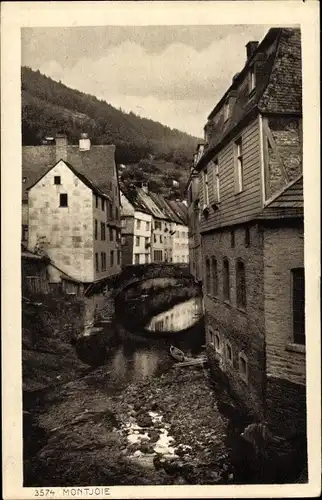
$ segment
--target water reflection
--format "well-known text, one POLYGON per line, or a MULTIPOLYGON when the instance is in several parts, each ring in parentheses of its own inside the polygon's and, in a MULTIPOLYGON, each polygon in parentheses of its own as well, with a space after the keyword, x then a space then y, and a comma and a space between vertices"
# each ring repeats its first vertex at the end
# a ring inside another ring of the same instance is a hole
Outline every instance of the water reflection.
POLYGON ((194 297, 189 300, 174 306, 170 309, 155 316, 149 321, 145 328, 149 331, 160 332, 178 332, 192 327, 202 316, 202 300, 198 297, 194 297))
MULTIPOLYGON (((99 353, 105 352, 104 363, 110 384, 110 390, 120 388, 125 384, 132 383, 158 375, 169 370, 175 362, 169 353, 171 343, 184 351, 187 356, 193 356, 199 354, 204 343, 204 331, 203 322, 199 321, 203 315, 202 299, 198 298, 193 298, 170 309, 152 318, 148 325, 150 330, 145 329, 141 331, 130 331, 121 324, 116 325, 116 329, 113 335, 114 340, 111 346, 105 349, 96 341, 88 343, 87 356, 96 358, 99 353), (149 332, 156 332, 160 321, 163 321, 163 331, 174 332, 166 337, 149 332)), ((102 337, 111 338, 110 325, 106 325, 102 337)))

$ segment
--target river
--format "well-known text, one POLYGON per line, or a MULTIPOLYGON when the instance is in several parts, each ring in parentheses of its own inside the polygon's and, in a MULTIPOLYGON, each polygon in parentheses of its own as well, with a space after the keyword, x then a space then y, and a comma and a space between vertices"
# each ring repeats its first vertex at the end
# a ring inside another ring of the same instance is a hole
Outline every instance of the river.
MULTIPOLYGON (((135 382, 163 373, 171 368, 174 362, 169 353, 170 345, 174 345, 183 350, 187 356, 193 356, 200 353, 204 344, 203 315, 202 298, 195 297, 176 305, 165 311, 151 318, 148 322, 144 331, 130 331, 117 323, 116 328, 118 332, 116 344, 108 354, 105 362, 106 370, 116 385, 135 382)), ((106 330, 110 329, 106 326, 106 330)))

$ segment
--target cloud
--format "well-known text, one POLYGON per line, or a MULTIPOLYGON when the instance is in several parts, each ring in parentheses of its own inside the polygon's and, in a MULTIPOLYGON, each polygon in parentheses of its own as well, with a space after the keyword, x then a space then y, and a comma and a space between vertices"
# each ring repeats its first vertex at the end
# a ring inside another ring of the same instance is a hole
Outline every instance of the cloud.
POLYGON ((47 62, 40 67, 40 71, 57 80, 61 80, 66 85, 106 100, 112 104, 162 122, 188 131, 200 135, 207 115, 211 110, 230 84, 233 75, 244 66, 246 54, 245 45, 249 39, 249 33, 242 34, 234 34, 221 38, 200 50, 183 43, 172 43, 158 53, 152 53, 138 43, 128 41, 106 48, 105 53, 96 59, 87 56, 79 58, 73 66, 64 68, 55 60, 47 62))

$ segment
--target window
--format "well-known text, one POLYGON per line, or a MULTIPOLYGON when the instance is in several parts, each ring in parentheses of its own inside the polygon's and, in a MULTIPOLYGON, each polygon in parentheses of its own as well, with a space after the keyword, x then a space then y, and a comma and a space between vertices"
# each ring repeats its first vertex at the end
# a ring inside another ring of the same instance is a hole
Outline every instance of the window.
POLYGON ((253 65, 250 69, 248 76, 249 93, 250 93, 255 89, 256 85, 256 77, 254 69, 254 67, 253 65))
POLYGON ((224 104, 224 121, 228 120, 228 119, 230 115, 230 111, 229 100, 227 99, 224 104))
POLYGON ((226 358, 228 362, 232 365, 233 363, 233 354, 232 347, 229 341, 226 341, 226 358))
POLYGON ((110 262, 111 268, 114 264, 114 252, 112 249, 110 252, 110 262))
POLYGON ((98 208, 98 197, 99 196, 95 195, 95 207, 98 208))
POLYGON ((235 233, 233 229, 230 234, 231 243, 231 247, 234 248, 235 246, 235 233))
POLYGON ((206 259, 206 266, 205 264, 206 270, 205 282, 206 284, 206 293, 209 294, 210 294, 210 261, 208 257, 206 259))
POLYGON ((149 263, 149 254, 145 254, 145 263, 149 263))
POLYGON ((114 240, 113 228, 109 227, 109 238, 111 242, 114 240))
POLYGON ((154 236, 154 243, 158 242, 157 241, 157 238, 155 234, 154 236))
POLYGON ((137 229, 140 230, 141 226, 141 220, 137 219, 137 229))
POLYGON ((104 241, 105 241, 106 237, 106 227, 104 222, 101 222, 101 240, 104 241))
POLYGON ((155 221, 154 227, 156 228, 154 229, 158 229, 161 230, 162 229, 162 225, 161 221, 155 221))
POLYGON ((223 264, 223 292, 224 300, 229 301, 230 301, 230 284, 229 265, 229 261, 226 259, 224 259, 223 264))
POLYGON ((149 237, 145 237, 145 246, 147 249, 150 244, 150 238, 149 237))
POLYGON ((220 201, 220 187, 219 168, 219 164, 218 159, 215 159, 213 165, 213 181, 214 197, 214 201, 215 203, 219 203, 220 201))
POLYGON ((107 214, 110 219, 112 219, 112 204, 109 202, 107 202, 107 208, 108 206, 107 214))
POLYGON ((120 265, 121 253, 121 252, 119 249, 117 252, 117 265, 120 265))
POLYGON ((138 236, 136 236, 136 246, 140 246, 140 237, 138 236))
POLYGON ((245 247, 249 247, 250 245, 250 230, 249 228, 245 228, 245 247))
POLYGON ((101 270, 104 271, 106 270, 106 254, 105 252, 101 252, 101 270))
POLYGON ((160 243, 164 242, 163 241, 163 238, 161 234, 160 236, 160 243))
POLYGON ((237 194, 243 191, 243 157, 242 144, 242 140, 240 137, 235 143, 235 193, 237 194))
POLYGON ((246 293, 245 272, 245 267, 243 262, 239 260, 236 263, 236 281, 237 307, 245 308, 246 306, 246 293))
POLYGON ((140 260, 140 254, 135 254, 135 264, 139 264, 140 260))
POLYGON ((121 238, 121 244, 124 245, 125 245, 126 241, 126 239, 123 235, 121 238))
POLYGON ((54 184, 56 185, 60 185, 61 183, 61 176, 54 176, 54 184))
POLYGON ((95 218, 94 225, 94 237, 96 241, 98 238, 98 222, 95 218))
POLYGON ((101 208, 104 212, 105 210, 105 201, 102 197, 101 202, 101 208))
POLYGON ((68 205, 68 195, 66 194, 60 194, 60 207, 67 207, 68 205))
POLYGON ((248 362, 247 358, 243 353, 239 353, 239 372, 242 379, 246 382, 247 382, 248 378, 248 362))
POLYGON ((115 219, 118 220, 119 216, 119 211, 117 205, 115 208, 115 219))
POLYGON ((150 227, 150 224, 147 220, 146 225, 146 231, 149 231, 150 227))
POLYGON ((208 206, 209 204, 209 195, 208 176, 208 170, 207 167, 203 173, 203 200, 204 208, 208 206))
POLYGON ((305 282, 304 269, 302 268, 292 269, 292 305, 293 327, 293 337, 294 343, 299 344, 305 345, 305 282))
POLYGON ((99 272, 99 260, 98 253, 95 253, 95 266, 96 272, 99 272))
POLYGON ((211 258, 212 276, 212 289, 213 295, 215 298, 218 294, 218 278, 217 261, 215 257, 213 257, 211 258))

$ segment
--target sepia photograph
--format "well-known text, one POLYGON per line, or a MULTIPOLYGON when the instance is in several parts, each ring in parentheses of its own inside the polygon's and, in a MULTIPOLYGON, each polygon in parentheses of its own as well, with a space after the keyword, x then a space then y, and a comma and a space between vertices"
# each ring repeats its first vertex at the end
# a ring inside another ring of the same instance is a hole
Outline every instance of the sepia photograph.
POLYGON ((22 487, 33 497, 57 498, 56 488, 63 488, 63 497, 113 496, 113 486, 196 486, 309 485, 307 348, 308 298, 305 197, 304 107, 303 30, 300 22, 232 22, 184 23, 110 23, 106 21, 98 24, 25 25, 20 27, 20 158, 18 218, 20 271, 20 399, 22 487))

